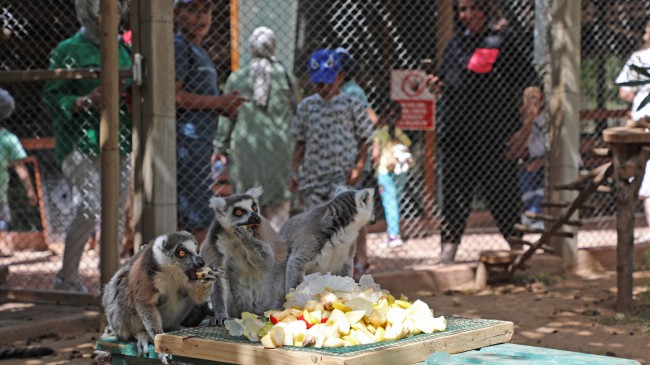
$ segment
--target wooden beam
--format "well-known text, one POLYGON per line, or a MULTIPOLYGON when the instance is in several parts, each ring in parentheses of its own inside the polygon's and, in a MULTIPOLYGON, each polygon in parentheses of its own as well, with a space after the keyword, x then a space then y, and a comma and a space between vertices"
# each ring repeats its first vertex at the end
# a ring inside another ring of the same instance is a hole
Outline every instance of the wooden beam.
MULTIPOLYGON (((99 79, 101 73, 100 69, 92 68, 87 69, 73 69, 75 70, 64 69, 42 70, 44 69, 9 71, 0 71, 0 83, 8 83, 31 82, 55 80, 70 80, 93 79, 99 79)), ((132 69, 122 69, 118 71, 119 79, 123 79, 132 77, 132 69)))
POLYGON ((101 100, 99 142, 100 142, 101 178, 100 261, 100 276, 102 289, 109 282, 119 267, 118 247, 115 243, 119 242, 118 227, 119 221, 120 169, 119 140, 119 118, 120 88, 118 74, 118 40, 117 36, 118 24, 118 5, 117 0, 101 0, 100 5, 101 23, 101 41, 100 45, 101 59, 100 63, 101 71, 101 100))
POLYGON ((134 167, 134 205, 135 243, 148 242, 158 235, 177 229, 176 156, 176 135, 175 79, 173 19, 173 5, 172 1, 146 0, 138 0, 137 5, 138 32, 134 34, 134 44, 139 47, 135 50, 142 56, 145 73, 142 85, 134 85, 134 101, 135 115, 138 119, 134 121, 134 138, 137 142, 137 147, 133 150, 134 167))

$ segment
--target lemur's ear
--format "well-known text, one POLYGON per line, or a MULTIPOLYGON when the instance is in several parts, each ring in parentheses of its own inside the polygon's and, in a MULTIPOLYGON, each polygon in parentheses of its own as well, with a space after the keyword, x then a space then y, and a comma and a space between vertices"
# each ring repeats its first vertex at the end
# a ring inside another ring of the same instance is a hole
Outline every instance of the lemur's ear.
POLYGON ((263 190, 262 186, 258 186, 250 189, 246 192, 246 194, 251 196, 256 199, 257 199, 262 195, 263 191, 263 190))
POLYGON ((210 207, 216 211, 223 211, 226 206, 226 201, 224 198, 218 197, 212 197, 210 201, 210 207))
POLYGON ((356 196, 357 201, 362 203, 364 205, 362 206, 367 206, 374 201, 372 201, 374 194, 374 190, 372 189, 362 189, 364 190, 357 191, 356 196))
POLYGON ((334 195, 334 196, 338 196, 338 195, 350 190, 347 186, 343 185, 338 185, 336 188, 334 195))

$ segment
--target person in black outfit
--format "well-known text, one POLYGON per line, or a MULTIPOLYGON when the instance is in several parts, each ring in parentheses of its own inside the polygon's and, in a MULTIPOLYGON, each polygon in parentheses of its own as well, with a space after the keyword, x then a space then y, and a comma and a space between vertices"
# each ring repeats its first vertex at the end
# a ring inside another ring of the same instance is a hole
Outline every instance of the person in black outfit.
POLYGON ((539 110, 539 99, 541 95, 538 78, 529 56, 520 49, 513 34, 504 25, 504 20, 493 1, 487 0, 458 0, 455 5, 462 28, 450 41, 445 49, 440 76, 429 75, 429 84, 435 92, 442 95, 442 113, 438 133, 441 173, 439 180, 442 186, 441 264, 453 263, 466 225, 474 195, 478 193, 485 199, 504 237, 517 236, 513 226, 520 221, 521 201, 518 179, 517 159, 523 157, 535 117, 539 110))

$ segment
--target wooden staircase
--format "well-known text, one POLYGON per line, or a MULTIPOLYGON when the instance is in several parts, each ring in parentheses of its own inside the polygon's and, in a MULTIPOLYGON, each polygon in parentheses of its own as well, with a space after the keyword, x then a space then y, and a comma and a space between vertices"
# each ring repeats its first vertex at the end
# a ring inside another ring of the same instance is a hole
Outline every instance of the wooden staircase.
MULTIPOLYGON (((604 185, 614 174, 614 168, 611 161, 601 165, 570 183, 554 186, 555 190, 575 190, 580 191, 573 201, 544 201, 541 206, 561 209, 559 216, 529 213, 525 214, 528 218, 544 221, 544 229, 532 228, 522 224, 517 224, 514 229, 524 234, 542 234, 536 241, 531 242, 518 237, 509 237, 508 242, 513 248, 522 246, 521 250, 514 249, 510 251, 483 251, 480 255, 476 276, 476 284, 479 289, 486 287, 489 278, 495 281, 510 280, 517 269, 522 269, 527 261, 540 249, 552 253, 556 250, 549 244, 552 237, 562 237, 573 238, 575 233, 561 230, 564 225, 578 227, 582 226, 581 222, 571 218, 578 209, 591 209, 595 207, 585 203, 595 192, 612 193, 612 187, 604 185)), ((593 152, 600 157, 612 156, 607 149, 600 148, 593 152)))

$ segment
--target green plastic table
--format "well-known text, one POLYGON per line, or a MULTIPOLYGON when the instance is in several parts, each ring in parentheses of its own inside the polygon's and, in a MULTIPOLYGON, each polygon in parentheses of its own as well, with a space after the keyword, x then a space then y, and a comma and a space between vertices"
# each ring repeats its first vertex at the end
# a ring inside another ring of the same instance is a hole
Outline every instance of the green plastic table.
MULTIPOLYGON (((503 343, 457 354, 451 355, 448 364, 511 365, 544 365, 548 364, 577 365, 640 365, 637 361, 597 355, 507 343, 503 343)), ((159 363, 154 348, 151 344, 149 358, 137 356, 136 341, 120 341, 110 337, 103 337, 96 345, 97 350, 112 352, 112 365, 132 365, 155 364, 159 363)), ((217 365, 222 363, 176 356, 172 356, 172 361, 201 365, 213 364, 217 365)), ((424 365, 425 361, 417 364, 424 365)))

